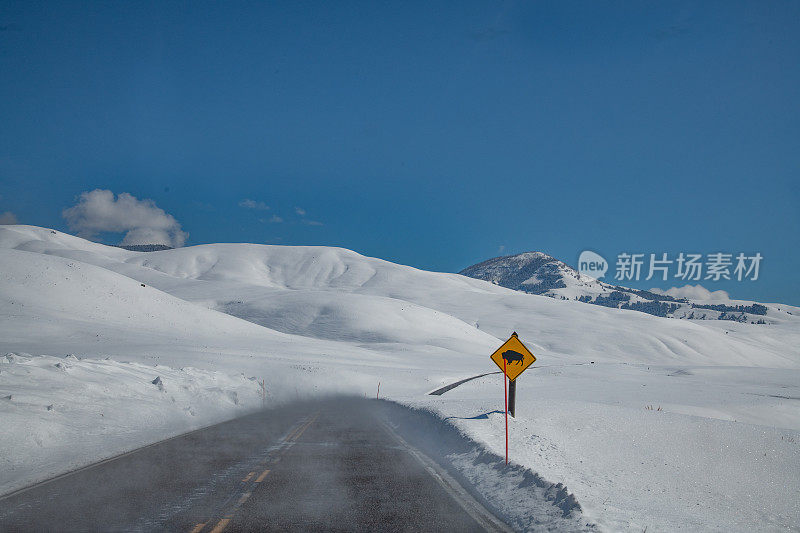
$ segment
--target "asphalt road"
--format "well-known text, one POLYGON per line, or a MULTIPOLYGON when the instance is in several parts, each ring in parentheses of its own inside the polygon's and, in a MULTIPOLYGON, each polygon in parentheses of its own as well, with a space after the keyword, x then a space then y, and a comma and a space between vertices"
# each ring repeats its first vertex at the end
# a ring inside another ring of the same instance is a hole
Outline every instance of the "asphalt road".
POLYGON ((258 531, 490 531, 507 529, 428 456, 410 445, 386 421, 386 406, 378 401, 339 399, 291 405, 245 417, 159 443, 60 477, 0 499, 0 531, 183 531, 187 532, 258 531))

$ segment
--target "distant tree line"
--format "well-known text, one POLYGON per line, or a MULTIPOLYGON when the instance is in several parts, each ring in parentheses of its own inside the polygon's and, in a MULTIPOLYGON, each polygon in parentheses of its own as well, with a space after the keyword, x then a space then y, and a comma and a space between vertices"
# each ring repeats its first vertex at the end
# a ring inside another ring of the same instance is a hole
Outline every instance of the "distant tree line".
POLYGON ((660 294, 654 293, 650 291, 628 288, 622 288, 617 286, 616 289, 624 289, 625 291, 646 299, 654 301, 666 301, 684 303, 688 303, 688 299, 684 298, 677 298, 664 294, 660 294))
POLYGON ((734 306, 721 304, 698 304, 692 303, 691 306, 693 308, 715 310, 724 313, 747 313, 764 316, 767 312, 767 307, 763 305, 756 303, 748 306, 744 305, 738 305, 734 306))
POLYGON ((674 303, 639 301, 638 302, 626 303, 619 308, 634 310, 644 312, 656 316, 665 317, 675 312, 680 306, 674 303))
MULTIPOLYGON (((667 302, 658 300, 648 301, 639 301, 631 302, 631 295, 626 292, 615 290, 607 295, 599 295, 594 299, 589 295, 579 297, 578 300, 585 303, 590 303, 607 307, 625 309, 638 311, 661 317, 666 317, 680 308, 680 303, 667 303, 675 301, 682 303, 684 302, 670 297, 666 297, 667 302)), ((647 294, 658 298, 663 295, 657 295, 648 291, 637 291, 629 291, 644 298, 647 294)))
POLYGON ((140 245, 118 245, 117 247, 131 251, 145 252, 149 252, 166 250, 173 249, 172 247, 166 245, 160 244, 142 244, 140 245))

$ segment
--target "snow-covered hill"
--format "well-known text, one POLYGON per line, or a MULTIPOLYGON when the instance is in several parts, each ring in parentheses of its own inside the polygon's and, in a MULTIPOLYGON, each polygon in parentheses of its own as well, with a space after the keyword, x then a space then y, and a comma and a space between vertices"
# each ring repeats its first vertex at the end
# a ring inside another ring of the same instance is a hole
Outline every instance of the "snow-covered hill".
POLYGON ((645 312, 657 316, 693 320, 724 320, 757 324, 772 324, 787 320, 792 321, 798 319, 791 306, 728 299, 724 300, 676 297, 664 291, 657 292, 635 289, 603 282, 581 274, 563 262, 541 252, 526 252, 520 254, 493 258, 466 268, 460 274, 526 293, 546 296, 563 300, 573 300, 608 307, 645 312))
POLYGON ((513 331, 519 331, 551 358, 659 364, 680 361, 723 365, 794 366, 799 363, 784 351, 755 346, 750 342, 760 331, 726 324, 727 328, 701 326, 687 322, 665 322, 643 314, 530 296, 455 274, 429 272, 368 257, 340 248, 275 246, 242 244, 216 244, 145 253, 129 252, 32 227, 10 226, 0 228, 0 247, 76 260, 124 275, 177 298, 230 314, 273 330, 313 339, 348 340, 365 347, 379 345, 381 350, 408 350, 408 345, 467 354, 480 354, 513 331))
POLYGON ((0 350, 14 354, 0 363, 0 414, 13 430, 2 433, 0 445, 10 452, 0 466, 1 491, 69 466, 250 409, 261 403, 258 379, 265 379, 268 403, 334 390, 373 396, 380 381, 380 396, 435 410, 494 451, 502 451, 502 381, 494 375, 469 382, 442 396, 426 396, 428 391, 461 378, 495 370, 488 355, 515 330, 539 359, 518 381, 518 418, 512 421, 512 459, 573 490, 588 517, 606 529, 762 529, 800 522, 800 509, 792 496, 800 489, 800 355, 800 328, 794 315, 779 317, 767 327, 735 322, 670 320, 636 312, 528 294, 460 275, 422 271, 337 248, 220 244, 147 252, 108 247, 48 229, 26 226, 0 226, 0 350), (87 397, 98 409, 86 409, 87 397))
POLYGON ((612 286, 586 276, 582 276, 575 270, 562 261, 541 252, 534 251, 508 256, 496 257, 468 267, 461 271, 460 274, 485 281, 508 288, 532 294, 544 295, 562 299, 575 299, 575 296, 592 295, 599 295, 610 290, 612 286))

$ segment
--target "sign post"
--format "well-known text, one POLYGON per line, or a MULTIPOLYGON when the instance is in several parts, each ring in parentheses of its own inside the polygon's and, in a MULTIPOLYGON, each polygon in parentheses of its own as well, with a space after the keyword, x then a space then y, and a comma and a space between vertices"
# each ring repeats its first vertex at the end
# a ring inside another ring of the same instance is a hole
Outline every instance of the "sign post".
POLYGON ((515 404, 516 378, 534 362, 536 358, 519 339, 517 333, 513 332, 510 338, 492 354, 491 358, 503 372, 504 387, 506 450, 506 465, 508 461, 508 415, 510 410, 512 417, 515 417, 515 404))
POLYGON ((506 370, 506 361, 504 358, 504 378, 503 376, 504 384, 504 390, 505 412, 505 463, 508 464, 508 397, 506 387, 507 387, 506 370))
POLYGON ((516 384, 516 380, 514 380, 509 382, 508 389, 508 411, 511 416, 515 418, 515 400, 516 384))

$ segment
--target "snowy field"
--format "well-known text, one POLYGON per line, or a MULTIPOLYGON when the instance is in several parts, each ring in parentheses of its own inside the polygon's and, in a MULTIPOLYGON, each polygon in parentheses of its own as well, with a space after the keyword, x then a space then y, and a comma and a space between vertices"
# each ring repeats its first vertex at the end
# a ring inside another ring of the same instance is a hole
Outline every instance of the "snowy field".
POLYGON ((563 482, 579 501, 585 517, 603 530, 692 531, 799 530, 800 511, 800 309, 784 305, 768 326, 716 321, 691 322, 525 294, 457 275, 422 271, 336 248, 218 244, 144 253, 108 247, 48 229, 28 226, 0 226, 0 447, 0 494, 80 465, 244 413, 262 405, 258 380, 265 379, 268 404, 310 395, 344 392, 374 397, 380 382, 380 396, 431 410, 495 453, 503 454, 502 380, 496 374, 468 382, 438 397, 426 394, 441 385, 496 369, 488 356, 515 330, 539 360, 518 379, 518 417, 511 421, 511 459, 554 483, 563 482))

